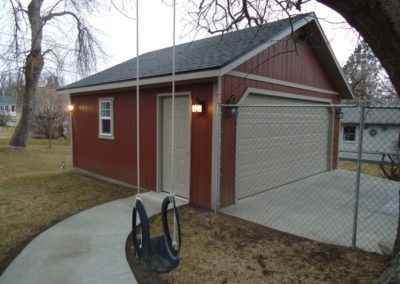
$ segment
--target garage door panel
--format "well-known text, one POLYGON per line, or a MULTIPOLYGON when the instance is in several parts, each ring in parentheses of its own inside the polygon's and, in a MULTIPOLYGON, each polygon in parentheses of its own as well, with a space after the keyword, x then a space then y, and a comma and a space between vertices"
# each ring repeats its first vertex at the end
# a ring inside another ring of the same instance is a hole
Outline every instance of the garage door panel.
POLYGON ((266 181, 262 179, 253 179, 250 181, 246 182, 244 181, 239 184, 239 186, 248 186, 250 191, 256 191, 260 189, 264 191, 271 189, 275 187, 281 186, 284 184, 305 178, 303 174, 299 172, 293 171, 293 169, 289 169, 285 168, 287 169, 282 169, 279 171, 275 171, 268 182, 264 182, 266 181), (292 178, 289 182, 285 176, 290 175, 292 178))
MULTIPOLYGON (((254 159, 260 159, 268 161, 266 158, 271 159, 281 160, 288 159, 293 159, 293 157, 288 157, 288 155, 282 155, 282 151, 288 151, 298 157, 305 155, 315 155, 319 153, 324 153, 326 149, 323 144, 328 143, 327 139, 321 140, 317 142, 311 140, 309 141, 305 141, 300 146, 294 142, 284 143, 288 141, 281 139, 274 141, 270 143, 268 148, 263 148, 261 142, 256 145, 250 143, 252 142, 246 142, 249 144, 245 147, 238 148, 238 156, 240 160, 247 164, 256 160, 254 159)), ((269 141, 265 141, 264 144, 268 142, 269 141)))
MULTIPOLYGON (((261 177, 262 179, 266 179, 263 176, 264 173, 267 172, 271 173, 276 171, 278 172, 284 169, 291 169, 296 172, 298 167, 298 171, 305 172, 306 168, 312 172, 311 174, 315 173, 322 172, 325 167, 325 162, 322 161, 318 162, 310 162, 306 163, 302 160, 298 162, 291 160, 287 160, 279 163, 279 168, 275 165, 264 163, 256 163, 256 167, 252 167, 248 166, 247 168, 243 168, 243 172, 239 174, 240 181, 242 178, 248 178, 253 179, 261 177)), ((306 158, 312 158, 311 156, 306 158)))
POLYGON ((245 104, 253 105, 258 104, 266 105, 271 104, 298 104, 300 107, 244 107, 239 109, 237 124, 236 184, 237 199, 243 198, 269 189, 284 184, 328 170, 329 136, 329 113, 327 108, 319 108, 301 107, 302 104, 311 104, 303 101, 274 98, 266 96, 250 95, 245 99, 245 104))

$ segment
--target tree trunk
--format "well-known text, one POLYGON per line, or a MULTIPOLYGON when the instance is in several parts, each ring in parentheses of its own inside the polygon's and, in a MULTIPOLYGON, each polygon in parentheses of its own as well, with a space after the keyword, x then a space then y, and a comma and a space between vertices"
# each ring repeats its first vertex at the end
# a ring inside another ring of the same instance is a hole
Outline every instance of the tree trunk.
POLYGON ((344 17, 352 27, 356 29, 370 46, 375 54, 379 59, 386 70, 399 96, 400 96, 400 0, 320 0, 317 1, 331 8, 336 11, 344 17))
POLYGON ((22 110, 20 119, 11 139, 10 146, 17 147, 25 147, 28 139, 30 125, 32 118, 32 101, 35 95, 44 63, 41 46, 42 44, 42 33, 43 25, 40 13, 43 0, 32 0, 28 6, 28 16, 31 29, 31 49, 25 61, 24 70, 25 84, 22 96, 22 110))

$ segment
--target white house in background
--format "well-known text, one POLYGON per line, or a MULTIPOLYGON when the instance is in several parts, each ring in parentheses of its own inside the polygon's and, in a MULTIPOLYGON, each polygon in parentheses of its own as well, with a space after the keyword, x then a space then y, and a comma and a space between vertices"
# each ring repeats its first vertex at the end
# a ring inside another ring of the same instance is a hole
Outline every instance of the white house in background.
POLYGON ((0 96, 0 115, 6 115, 11 117, 10 122, 9 120, 8 125, 13 126, 16 124, 17 119, 16 102, 16 98, 12 96, 0 96))
MULTIPOLYGON (((383 153, 390 154, 399 153, 400 149, 400 105, 399 109, 369 108, 365 109, 365 125, 363 135, 363 153, 362 160, 376 162, 380 161, 383 153)), ((342 108, 342 114, 340 134, 339 152, 339 158, 354 160, 357 158, 357 149, 359 141, 360 121, 360 112, 359 108, 342 108)))

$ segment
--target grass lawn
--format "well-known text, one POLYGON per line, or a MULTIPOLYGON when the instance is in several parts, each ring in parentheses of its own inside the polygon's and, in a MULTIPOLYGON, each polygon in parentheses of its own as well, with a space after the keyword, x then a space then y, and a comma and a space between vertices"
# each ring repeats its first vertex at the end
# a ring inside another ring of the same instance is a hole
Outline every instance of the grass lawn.
MULTIPOLYGON (((181 264, 176 270, 162 278, 156 275, 151 278, 145 272, 140 275, 136 274, 139 283, 154 283, 152 282, 140 282, 141 279, 149 278, 158 283, 301 283, 373 283, 383 271, 388 259, 384 256, 316 242, 277 231, 233 217, 222 214, 214 214, 189 207, 185 207, 180 209, 182 228, 182 247, 181 252, 182 260, 181 264)), ((162 233, 161 218, 157 216, 152 223, 152 235, 162 233)))
POLYGON ((54 141, 52 149, 48 149, 47 141, 31 139, 26 150, 13 150, 7 147, 12 128, 0 128, 0 252, 0 274, 9 263, 30 240, 39 233, 55 223, 84 209, 103 203, 132 195, 136 191, 118 186, 73 173, 68 170, 71 166, 70 155, 70 147, 68 141, 64 140, 54 141), (65 170, 60 168, 61 162, 66 164, 65 170))
MULTIPOLYGON (((181 210, 181 216, 183 239, 181 255, 182 261, 178 269, 171 273, 161 282, 153 278, 153 283, 313 283, 371 283, 382 272, 387 262, 387 257, 319 243, 283 233, 239 219, 221 214, 215 214, 184 206, 181 210)), ((45 229, 57 222, 84 209, 109 201, 135 194, 133 190, 100 181, 71 172, 70 149, 68 141, 62 140, 54 141, 52 150, 47 148, 47 141, 31 139, 27 149, 20 151, 10 149, 7 145, 12 129, 0 129, 0 273, 28 242, 45 229), (60 167, 61 163, 66 165, 65 170, 60 167)), ((152 224, 152 233, 161 232, 161 221, 158 215, 152 224)))

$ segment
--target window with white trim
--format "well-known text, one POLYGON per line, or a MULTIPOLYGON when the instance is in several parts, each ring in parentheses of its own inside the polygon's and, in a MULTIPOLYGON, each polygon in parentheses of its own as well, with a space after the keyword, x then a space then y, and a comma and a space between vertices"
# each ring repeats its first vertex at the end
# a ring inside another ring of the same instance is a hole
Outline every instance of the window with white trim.
POLYGON ((109 138, 113 138, 113 98, 100 98, 99 101, 99 136, 102 137, 109 138))
POLYGON ((356 139, 356 126, 344 126, 343 131, 343 140, 347 142, 354 142, 356 139))

